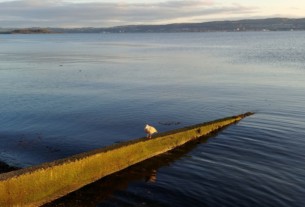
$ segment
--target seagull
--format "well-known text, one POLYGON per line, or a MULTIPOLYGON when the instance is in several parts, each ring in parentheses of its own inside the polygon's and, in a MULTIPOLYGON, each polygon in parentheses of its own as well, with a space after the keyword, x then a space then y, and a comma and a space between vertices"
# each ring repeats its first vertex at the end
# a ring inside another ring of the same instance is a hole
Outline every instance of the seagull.
POLYGON ((152 135, 153 134, 158 132, 154 127, 147 124, 146 125, 144 129, 145 133, 147 133, 147 138, 149 138, 150 139, 152 135))

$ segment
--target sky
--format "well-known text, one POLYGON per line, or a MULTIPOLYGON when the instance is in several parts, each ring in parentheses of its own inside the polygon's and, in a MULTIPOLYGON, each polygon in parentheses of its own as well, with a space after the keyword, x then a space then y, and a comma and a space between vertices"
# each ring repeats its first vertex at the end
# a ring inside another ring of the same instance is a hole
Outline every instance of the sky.
POLYGON ((279 17, 298 18, 305 18, 305 0, 140 0, 67 0, 0 0, 0 28, 48 27, 65 27, 69 28, 82 27, 107 27, 125 25, 154 24, 184 23, 191 22, 203 22, 225 20, 232 20, 279 17))

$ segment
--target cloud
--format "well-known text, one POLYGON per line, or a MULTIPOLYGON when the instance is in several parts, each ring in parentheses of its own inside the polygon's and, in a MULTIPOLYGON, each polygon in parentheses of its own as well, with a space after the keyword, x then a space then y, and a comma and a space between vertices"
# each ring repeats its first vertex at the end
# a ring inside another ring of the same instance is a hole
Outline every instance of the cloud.
POLYGON ((225 14, 230 15, 236 15, 254 12, 257 8, 233 4, 224 6, 216 3, 212 0, 190 0, 186 1, 178 0, 165 1, 156 3, 105 3, 99 2, 79 3, 75 3, 62 0, 19 0, 0 3, 0 27, 30 27, 34 26, 43 27, 105 27, 122 25, 141 24, 154 24, 180 22, 186 22, 194 20, 201 21, 207 21, 210 17, 225 14))

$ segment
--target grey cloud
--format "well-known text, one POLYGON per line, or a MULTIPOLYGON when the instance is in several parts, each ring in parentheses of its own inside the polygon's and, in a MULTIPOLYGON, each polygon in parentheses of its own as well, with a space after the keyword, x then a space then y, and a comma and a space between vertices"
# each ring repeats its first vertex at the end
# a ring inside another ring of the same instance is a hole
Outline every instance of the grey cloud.
POLYGON ((0 27, 29 27, 33 26, 48 27, 104 27, 131 24, 157 24, 161 22, 172 22, 179 18, 182 19, 184 18, 201 19, 200 21, 205 21, 204 16, 222 14, 224 13, 239 14, 254 12, 257 8, 250 8, 237 5, 231 5, 224 7, 219 6, 211 0, 170 1, 166 1, 158 3, 127 3, 123 4, 117 3, 68 3, 62 0, 20 0, 15 1, 0 3, 0 27))

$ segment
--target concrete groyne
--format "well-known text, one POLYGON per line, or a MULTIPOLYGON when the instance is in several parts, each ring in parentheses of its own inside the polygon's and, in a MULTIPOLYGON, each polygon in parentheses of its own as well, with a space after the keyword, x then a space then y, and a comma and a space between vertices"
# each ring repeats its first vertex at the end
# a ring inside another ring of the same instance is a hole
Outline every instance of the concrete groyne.
POLYGON ((103 177, 119 171, 137 163, 168 151, 184 144, 199 137, 204 136, 219 130, 248 116, 254 113, 243 114, 183 128, 164 133, 160 133, 152 139, 142 138, 91 151, 56 161, 14 171, 8 173, 0 174, 0 206, 39 206, 65 195, 99 179, 103 177))

